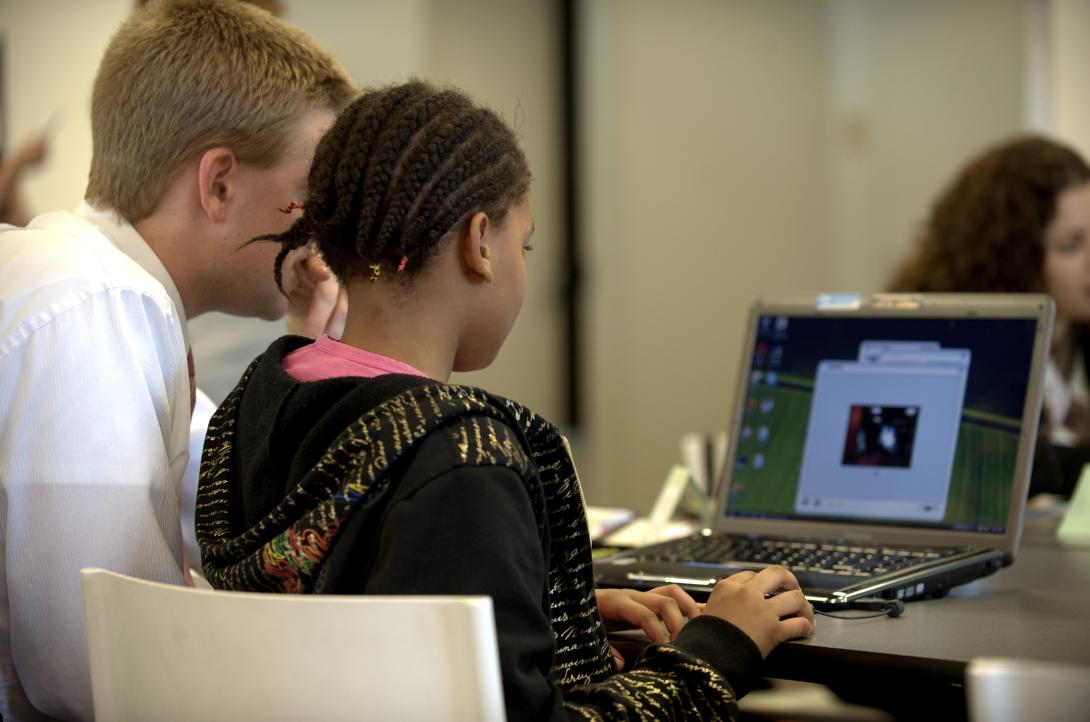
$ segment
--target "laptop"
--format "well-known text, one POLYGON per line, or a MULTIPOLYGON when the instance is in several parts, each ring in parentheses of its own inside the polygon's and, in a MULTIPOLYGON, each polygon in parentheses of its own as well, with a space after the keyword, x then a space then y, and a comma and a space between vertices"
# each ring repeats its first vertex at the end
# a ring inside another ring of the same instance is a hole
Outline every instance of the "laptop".
POLYGON ((825 607, 848 607, 864 598, 913 600, 937 595, 1012 563, 1017 552, 1036 438, 1054 309, 1048 296, 1028 294, 879 294, 870 297, 830 295, 800 299, 758 300, 750 310, 725 464, 716 490, 717 508, 712 528, 682 539, 626 551, 594 562, 598 585, 643 588, 675 583, 698 595, 706 595, 720 578, 778 563, 793 571, 810 602, 825 607))

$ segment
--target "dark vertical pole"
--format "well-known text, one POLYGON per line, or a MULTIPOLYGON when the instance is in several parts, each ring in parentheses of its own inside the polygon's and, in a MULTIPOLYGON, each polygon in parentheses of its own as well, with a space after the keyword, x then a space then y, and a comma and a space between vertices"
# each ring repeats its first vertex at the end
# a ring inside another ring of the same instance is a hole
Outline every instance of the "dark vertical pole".
POLYGON ((561 115, 562 179, 561 230, 563 241, 561 281, 564 345, 563 375, 565 391, 566 423, 573 427, 580 427, 582 420, 582 344, 581 301, 582 283, 579 240, 581 225, 580 155, 578 118, 579 104, 579 38, 577 34, 577 7, 579 0, 562 0, 560 13, 561 95, 560 101, 561 115))

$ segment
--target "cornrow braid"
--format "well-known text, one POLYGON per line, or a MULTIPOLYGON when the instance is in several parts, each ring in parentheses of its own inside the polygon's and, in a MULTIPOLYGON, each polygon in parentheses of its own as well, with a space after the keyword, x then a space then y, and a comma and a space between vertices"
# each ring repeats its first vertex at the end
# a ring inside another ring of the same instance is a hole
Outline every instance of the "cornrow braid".
POLYGON ((375 158, 368 182, 372 192, 365 197, 364 205, 370 212, 360 217, 359 239, 367 238, 371 241, 370 254, 382 257, 388 235, 383 230, 387 225, 398 222, 402 205, 408 202, 404 197, 412 195, 406 184, 435 162, 431 156, 442 152, 442 146, 431 140, 431 136, 458 127, 456 120, 458 110, 454 111, 450 124, 441 125, 429 122, 443 100, 449 107, 458 105, 462 98, 448 92, 426 101, 412 109, 412 115, 380 139, 386 151, 384 156, 375 158), (419 152, 421 148, 428 148, 428 154, 419 152))
POLYGON ((381 253, 392 240, 404 241, 398 232, 410 211, 421 202, 421 195, 447 162, 443 159, 452 152, 452 147, 460 147, 465 141, 466 136, 476 133, 471 113, 459 119, 456 115, 449 125, 423 130, 399 160, 399 168, 395 179, 389 185, 381 223, 373 233, 376 250, 381 253))
POLYGON ((302 214, 285 233, 261 236, 252 240, 282 243, 273 274, 282 290, 282 264, 290 251, 313 242, 327 264, 342 282, 369 275, 372 263, 391 272, 381 276, 406 281, 422 270, 448 233, 479 210, 487 213, 494 223, 502 223, 508 209, 526 195, 530 181, 529 167, 512 130, 492 111, 478 107, 460 90, 437 88, 419 80, 366 92, 350 104, 319 143, 309 175, 309 188, 302 214))
MULTIPOLYGON (((278 288, 283 292, 282 275, 284 260, 291 251, 305 245, 318 237, 331 234, 345 236, 344 227, 354 214, 357 206, 357 195, 353 191, 360 181, 360 172, 353 174, 351 169, 360 167, 367 154, 367 146, 360 144, 350 148, 349 139, 370 137, 380 126, 373 117, 358 115, 349 122, 337 122, 327 131, 318 145, 308 178, 308 192, 302 215, 284 233, 260 235, 249 242, 268 241, 279 242, 282 246, 274 262, 274 278, 278 288), (342 157, 347 147, 351 155, 342 157), (369 121, 373 127, 365 127, 369 121)), ((407 87, 400 92, 392 92, 375 105, 374 110, 379 113, 389 112, 413 92, 407 87)))
MULTIPOLYGON (((343 138, 333 138, 329 143, 320 143, 310 177, 315 177, 315 169, 327 168, 330 183, 312 186, 307 198, 313 198, 322 212, 315 220, 315 237, 333 236, 339 238, 349 238, 356 224, 354 220, 359 214, 362 201, 359 191, 363 184, 365 166, 371 153, 375 135, 381 130, 381 115, 396 111, 399 106, 411 99, 411 89, 406 88, 404 92, 393 93, 375 106, 370 114, 361 114, 344 124, 343 138)), ((333 127, 338 129, 342 124, 339 120, 333 127)))
POLYGON ((306 229, 306 225, 301 218, 295 222, 287 231, 279 234, 265 234, 251 239, 248 243, 263 241, 273 241, 281 243, 281 247, 274 261, 274 277, 277 287, 281 292, 285 293, 283 285, 283 263, 290 252, 307 244, 309 239, 306 229))
MULTIPOLYGON (((488 198, 499 198, 502 210, 496 213, 494 220, 502 223, 505 208, 526 192, 524 187, 515 186, 513 195, 504 192, 511 187, 508 182, 511 177, 517 177, 517 167, 504 167, 510 159, 509 148, 505 143, 499 143, 482 149, 477 159, 467 155, 445 176, 438 178, 435 187, 426 195, 427 203, 422 205, 417 212, 417 219, 411 221, 406 230, 416 233, 423 233, 426 227, 433 233, 439 229, 453 226, 464 214, 461 208, 486 204, 488 198), (483 158, 491 173, 476 173, 477 161, 483 158)), ((463 152, 469 150, 463 145, 463 152)))

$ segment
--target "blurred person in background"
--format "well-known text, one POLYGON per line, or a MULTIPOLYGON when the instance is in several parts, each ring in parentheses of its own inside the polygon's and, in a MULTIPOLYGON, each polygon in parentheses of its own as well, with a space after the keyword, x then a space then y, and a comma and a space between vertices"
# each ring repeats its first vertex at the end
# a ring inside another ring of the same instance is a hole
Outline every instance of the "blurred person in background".
POLYGON ((46 133, 22 142, 12 153, 0 156, 0 222, 20 226, 26 225, 31 220, 31 214, 23 196, 20 185, 24 172, 42 163, 46 157, 48 151, 46 133))
POLYGON ((1055 300, 1056 311, 1049 364, 1046 371, 1041 430, 1033 466, 1030 495, 1046 492, 1066 496, 1071 493, 1084 465, 1090 461, 1090 240, 1090 166, 1074 149, 1040 136, 1017 137, 990 148, 968 162, 935 201, 913 252, 893 277, 888 290, 899 292, 1045 292, 1055 300))

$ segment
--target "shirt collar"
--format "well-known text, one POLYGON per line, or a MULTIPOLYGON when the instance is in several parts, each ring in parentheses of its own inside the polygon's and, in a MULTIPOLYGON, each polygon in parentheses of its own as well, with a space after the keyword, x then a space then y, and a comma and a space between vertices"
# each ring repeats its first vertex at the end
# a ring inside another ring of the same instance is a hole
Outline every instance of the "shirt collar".
POLYGON ((185 347, 189 349, 189 343, 186 311, 175 283, 160 259, 131 223, 121 217, 118 212, 110 208, 98 208, 83 200, 75 211, 76 215, 97 227, 116 247, 136 263, 163 286, 174 304, 180 321, 185 347))

